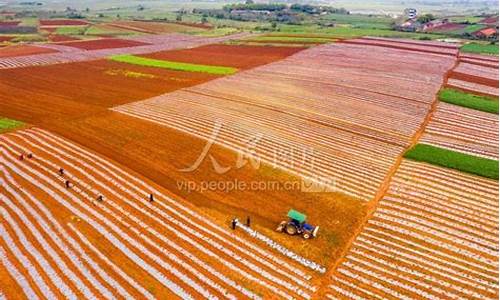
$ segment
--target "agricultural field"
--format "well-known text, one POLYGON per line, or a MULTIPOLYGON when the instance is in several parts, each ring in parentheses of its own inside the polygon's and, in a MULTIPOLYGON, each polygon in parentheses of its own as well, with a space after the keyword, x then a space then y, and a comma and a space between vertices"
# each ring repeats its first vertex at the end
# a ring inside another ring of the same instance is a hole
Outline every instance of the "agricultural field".
MULTIPOLYGON (((366 47, 344 43, 338 45, 332 44, 305 50, 284 60, 232 76, 223 78, 190 88, 150 99, 113 108, 116 111, 177 129, 208 140, 211 135, 211 125, 218 120, 222 123, 220 144, 240 152, 247 139, 260 132, 265 134, 255 150, 264 160, 297 175, 316 179, 327 179, 333 181, 336 189, 351 196, 368 200, 375 196, 377 186, 381 184, 390 165, 408 144, 423 119, 432 98, 439 88, 445 71, 453 65, 453 59, 446 56, 434 57, 422 53, 375 46, 366 54, 366 47), (300 154, 283 162, 275 157, 277 149, 287 150, 288 146, 300 153, 309 150, 314 157, 314 162, 300 160, 300 154), (416 63, 413 70, 400 70, 397 74, 391 61, 413 59, 433 68, 424 69, 416 63), (418 93, 405 93, 405 98, 401 93, 401 86, 422 86, 418 93), (364 114, 351 114, 361 105, 372 107, 364 114), (394 82, 394 86, 380 85, 381 80, 394 82), (435 84, 429 86, 427 78, 435 78, 435 84), (357 146, 345 142, 354 139, 358 141, 357 146), (386 70, 391 70, 391 75, 381 75, 386 70), (349 159, 356 153, 356 160, 349 159), (335 110, 329 107, 335 102, 335 110), (370 168, 370 172, 358 171, 370 168), (324 93, 335 96, 325 97, 324 93), (370 68, 363 67, 368 63, 370 68)), ((421 48, 425 46, 409 44, 409 47, 421 48)), ((443 48, 445 52, 454 49, 443 48)), ((432 49, 438 46, 426 46, 432 49)))
MULTIPOLYGON (((388 16, 317 14, 326 25, 250 22, 204 17, 198 12, 152 11, 155 1, 137 6, 81 10, 86 19, 56 17, 48 11, 43 18, 26 18, 44 30, 43 37, 50 41, 0 47, 0 283, 0 299, 367 299, 497 299, 499 294, 498 271, 498 56, 463 52, 464 41, 443 42, 441 34, 392 31, 393 18, 388 16), (288 217, 298 220, 281 231, 275 228, 288 217), (307 234, 286 234, 291 227, 303 230, 307 234)), ((66 14, 80 13, 68 5, 66 14)))
POLYGON ((343 260, 332 276, 331 282, 325 290, 326 298, 369 299, 451 299, 455 298, 478 299, 496 299, 498 295, 498 181, 480 178, 452 170, 433 166, 424 163, 404 160, 393 178, 388 191, 378 204, 375 211, 343 260))

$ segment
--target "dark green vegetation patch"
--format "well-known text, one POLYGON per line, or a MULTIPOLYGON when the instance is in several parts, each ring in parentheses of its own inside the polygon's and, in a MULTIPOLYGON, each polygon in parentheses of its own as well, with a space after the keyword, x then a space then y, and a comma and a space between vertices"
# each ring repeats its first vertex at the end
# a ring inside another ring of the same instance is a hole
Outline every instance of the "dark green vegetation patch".
POLYGON ((493 97, 481 96, 468 93, 458 90, 450 88, 444 88, 439 93, 439 100, 448 103, 469 108, 490 113, 499 114, 499 105, 498 98, 493 97))
POLYGON ((425 144, 418 144, 405 153, 404 157, 412 160, 424 162, 461 171, 468 173, 473 174, 492 179, 498 180, 499 166, 498 161, 496 160, 479 157, 450 150, 425 144))
POLYGON ((170 61, 153 59, 147 58, 131 55, 117 55, 109 58, 114 61, 125 63, 133 64, 143 66, 161 68, 169 69, 178 71, 197 72, 210 73, 208 74, 226 75, 233 74, 237 72, 237 68, 219 66, 215 66, 195 64, 185 63, 170 61))

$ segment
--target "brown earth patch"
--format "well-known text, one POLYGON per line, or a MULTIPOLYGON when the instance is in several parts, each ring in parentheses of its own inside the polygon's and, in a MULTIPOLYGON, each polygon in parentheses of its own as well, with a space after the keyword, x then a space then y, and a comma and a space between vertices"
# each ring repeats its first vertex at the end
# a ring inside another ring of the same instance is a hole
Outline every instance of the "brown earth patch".
POLYGON ((21 56, 32 55, 36 54, 53 53, 58 52, 57 50, 46 48, 39 47, 28 45, 15 45, 6 47, 0 49, 0 58, 14 57, 21 56))
POLYGON ((229 45, 217 44, 219 45, 210 45, 189 49, 159 52, 140 56, 156 59, 168 60, 191 63, 210 65, 216 65, 234 67, 240 69, 248 69, 282 59, 287 57, 304 49, 296 47, 273 47, 229 45))

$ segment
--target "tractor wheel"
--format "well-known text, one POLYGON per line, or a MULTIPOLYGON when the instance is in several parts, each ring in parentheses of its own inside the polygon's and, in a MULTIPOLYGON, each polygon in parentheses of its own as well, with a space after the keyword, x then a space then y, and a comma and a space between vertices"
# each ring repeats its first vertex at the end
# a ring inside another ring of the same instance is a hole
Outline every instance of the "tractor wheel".
POLYGON ((307 239, 311 238, 311 234, 306 232, 306 233, 303 234, 303 238, 306 239, 307 239))
POLYGON ((287 233, 287 234, 291 235, 295 235, 297 233, 297 229, 295 225, 291 224, 287 224, 285 230, 287 233))

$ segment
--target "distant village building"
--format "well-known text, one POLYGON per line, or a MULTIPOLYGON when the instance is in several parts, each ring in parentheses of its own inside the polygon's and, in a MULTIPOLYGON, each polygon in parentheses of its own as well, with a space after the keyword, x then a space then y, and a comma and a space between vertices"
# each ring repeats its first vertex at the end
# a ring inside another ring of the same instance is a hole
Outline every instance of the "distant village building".
POLYGON ((415 19, 417 16, 417 10, 414 8, 406 8, 404 11, 405 16, 409 19, 415 19))
POLYGON ((498 30, 495 28, 490 28, 487 28, 479 30, 471 34, 475 37, 479 39, 495 40, 498 39, 498 30))

